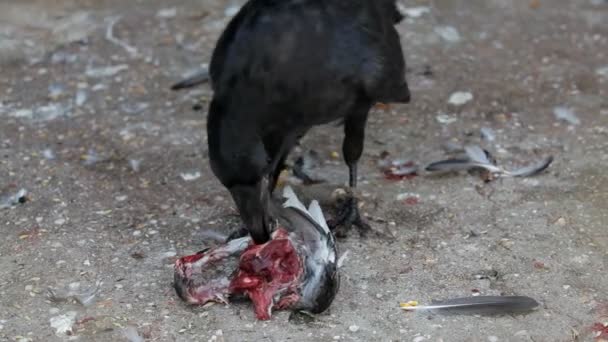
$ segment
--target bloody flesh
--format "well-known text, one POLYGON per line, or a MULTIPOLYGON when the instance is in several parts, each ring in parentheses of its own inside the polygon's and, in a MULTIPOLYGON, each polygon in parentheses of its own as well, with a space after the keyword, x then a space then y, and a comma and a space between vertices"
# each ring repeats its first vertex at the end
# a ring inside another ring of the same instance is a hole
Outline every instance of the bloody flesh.
POLYGON ((280 228, 274 232, 270 241, 264 244, 256 245, 250 242, 244 250, 227 250, 224 246, 201 253, 180 258, 176 263, 175 284, 179 296, 188 303, 201 305, 211 301, 222 302, 227 301, 225 297, 243 294, 250 298, 253 303, 257 318, 263 320, 269 319, 273 308, 282 309, 288 309, 297 303, 300 298, 298 291, 303 273, 303 260, 289 238, 289 233, 284 229, 280 228), (228 266, 222 265, 228 257, 239 252, 243 252, 238 259, 238 270, 228 275, 214 274, 209 278, 209 273, 214 271, 219 267, 225 270, 228 266), (203 281, 194 279, 198 273, 205 276, 203 281))
POLYGON ((276 232, 271 241, 262 245, 251 245, 242 255, 240 259, 239 270, 235 278, 231 280, 230 288, 233 293, 244 293, 252 300, 257 318, 265 320, 269 319, 275 298, 278 298, 277 308, 287 308, 292 304, 296 303, 299 298, 297 288, 303 269, 301 260, 288 237, 286 230, 281 229, 276 232))

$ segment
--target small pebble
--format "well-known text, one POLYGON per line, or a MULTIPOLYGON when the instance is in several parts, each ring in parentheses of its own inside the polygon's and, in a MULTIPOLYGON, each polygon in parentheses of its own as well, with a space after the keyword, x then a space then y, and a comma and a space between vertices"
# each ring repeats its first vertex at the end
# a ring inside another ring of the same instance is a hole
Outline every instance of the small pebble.
POLYGON ((359 326, 355 325, 351 325, 350 327, 349 325, 349 331, 353 332, 357 332, 360 329, 359 326))

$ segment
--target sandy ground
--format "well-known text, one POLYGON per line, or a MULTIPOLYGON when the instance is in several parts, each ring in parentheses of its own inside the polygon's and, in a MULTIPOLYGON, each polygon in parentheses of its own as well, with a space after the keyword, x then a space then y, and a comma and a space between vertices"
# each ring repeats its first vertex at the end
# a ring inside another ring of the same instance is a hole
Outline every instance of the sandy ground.
MULTIPOLYGON (((363 208, 376 230, 394 235, 392 240, 352 236, 340 242, 340 252, 351 251, 342 270, 342 287, 329 312, 314 318, 277 311, 270 322, 257 321, 248 302, 191 309, 180 302, 171 286, 174 257, 197 251, 210 244, 204 233, 210 229, 224 234, 240 225, 230 197, 208 168, 205 132, 206 108, 211 92, 208 86, 180 93, 169 92, 168 85, 207 63, 215 40, 239 2, 213 0, 143 1, 41 1, 3 0, 0 5, 0 193, 4 196, 27 190, 26 201, 0 210, 0 341, 258 341, 594 341, 608 318, 608 145, 608 2, 601 0, 401 0, 410 16, 400 26, 414 102, 372 112, 360 174, 363 208), (476 175, 464 172, 440 176, 425 174, 399 181, 386 179, 376 164, 382 152, 423 165, 446 157, 448 150, 466 143, 480 144, 492 152, 502 166, 513 167, 553 154, 555 161, 547 171, 533 178, 505 178, 486 183, 476 175), (543 304, 537 311, 523 316, 484 317, 411 314, 399 310, 399 301, 417 300, 421 303, 478 293, 529 295, 543 304), (72 301, 50 301, 46 290, 85 292, 99 282, 99 292, 85 305, 72 301), (468 92, 474 97, 463 105, 448 103, 454 92, 468 92), (494 140, 480 137, 482 127, 495 134, 494 140), (555 109, 570 114, 565 122, 554 115, 555 109), (114 21, 111 38, 106 31, 114 21), (203 110, 191 109, 199 101, 203 110)), ((312 130, 293 157, 313 148, 323 160, 315 172, 328 182, 308 188, 294 184, 299 193, 330 203, 332 191, 347 182, 347 170, 339 156, 342 132, 330 126, 312 130)))

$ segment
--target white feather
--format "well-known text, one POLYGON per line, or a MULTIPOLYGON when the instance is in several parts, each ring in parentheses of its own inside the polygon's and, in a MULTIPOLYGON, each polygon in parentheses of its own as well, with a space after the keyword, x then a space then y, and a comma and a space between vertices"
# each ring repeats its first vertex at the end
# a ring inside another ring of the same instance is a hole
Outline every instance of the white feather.
POLYGON ((325 218, 321 208, 317 200, 313 200, 310 204, 308 210, 308 211, 312 218, 314 220, 324 229, 326 233, 330 232, 325 218))
POLYGON ((340 256, 337 262, 337 267, 341 269, 348 256, 350 252, 351 251, 347 250, 340 256))
POLYGON ((290 207, 299 209, 303 211, 304 212, 308 213, 308 211, 304 205, 298 198, 294 191, 293 190, 290 186, 286 186, 283 191, 283 197, 287 199, 284 203, 283 206, 286 208, 290 207))
POLYGON ((491 161, 488 158, 486 154, 482 148, 476 145, 470 145, 465 147, 465 150, 467 155, 472 162, 482 164, 487 164, 492 165, 491 161))
POLYGON ((300 210, 305 213, 322 227, 326 233, 329 233, 329 228, 321 208, 317 200, 312 201, 307 209, 303 203, 299 199, 293 190, 290 186, 286 186, 283 191, 283 197, 287 199, 283 205, 286 208, 292 207, 300 210))

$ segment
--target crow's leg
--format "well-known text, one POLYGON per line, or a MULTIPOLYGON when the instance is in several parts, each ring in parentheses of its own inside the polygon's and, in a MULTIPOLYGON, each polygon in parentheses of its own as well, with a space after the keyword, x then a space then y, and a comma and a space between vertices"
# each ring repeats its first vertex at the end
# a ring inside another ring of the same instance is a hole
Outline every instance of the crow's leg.
POLYGON ((369 111, 372 105, 372 101, 363 101, 356 105, 352 112, 345 118, 344 125, 345 137, 343 143, 343 153, 345 161, 349 169, 349 188, 345 197, 338 200, 338 210, 336 218, 330 224, 338 237, 345 237, 353 226, 357 227, 361 235, 365 236, 371 229, 370 225, 360 216, 358 205, 358 200, 354 192, 357 186, 357 168, 358 162, 363 152, 365 136, 365 128, 369 111))

